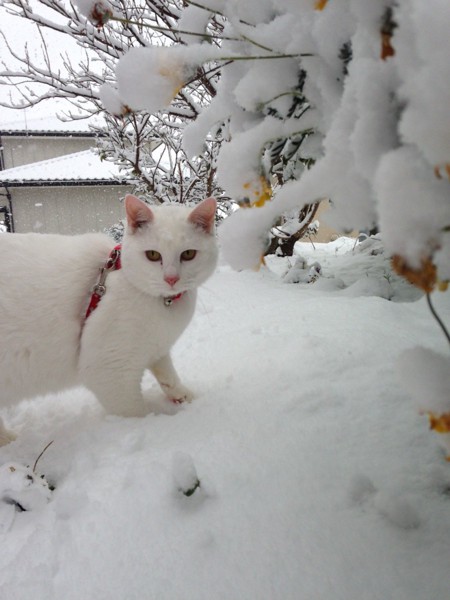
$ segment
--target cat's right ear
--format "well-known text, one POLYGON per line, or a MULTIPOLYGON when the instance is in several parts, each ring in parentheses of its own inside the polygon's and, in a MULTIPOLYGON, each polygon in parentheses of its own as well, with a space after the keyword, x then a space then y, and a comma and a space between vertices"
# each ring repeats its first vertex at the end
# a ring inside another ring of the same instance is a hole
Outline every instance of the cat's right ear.
POLYGON ((133 233, 147 225, 153 220, 154 216, 149 206, 133 195, 129 194, 125 198, 125 205, 128 225, 133 233))

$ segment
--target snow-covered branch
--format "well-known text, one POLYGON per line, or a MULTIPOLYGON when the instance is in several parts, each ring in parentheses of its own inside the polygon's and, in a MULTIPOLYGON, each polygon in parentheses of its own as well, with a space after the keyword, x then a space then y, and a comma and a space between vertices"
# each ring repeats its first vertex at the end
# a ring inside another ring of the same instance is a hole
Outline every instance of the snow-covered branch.
POLYGON ((153 41, 144 48, 131 50, 120 59, 115 71, 118 95, 129 108, 165 114, 196 89, 198 69, 219 74, 211 101, 193 108, 198 115, 183 131, 183 146, 190 157, 201 153, 206 139, 216 139, 221 145, 217 161, 217 173, 220 186, 244 205, 259 207, 248 214, 237 211, 222 232, 223 247, 231 247, 235 266, 249 265, 248 255, 258 258, 266 248, 268 230, 283 212, 311 204, 324 197, 333 200, 332 224, 341 230, 381 228, 389 252, 401 256, 408 269, 419 271, 432 262, 440 279, 450 279, 450 180, 450 137, 444 124, 450 122, 450 68, 448 64, 450 8, 441 3, 424 4, 421 0, 342 0, 294 3, 289 0, 246 0, 235 4, 220 0, 204 0, 180 6, 180 30, 198 34, 198 38, 184 33, 179 43, 163 47, 153 41), (289 123, 296 120, 296 128, 290 128, 289 123))
MULTIPOLYGON (((117 162, 130 176, 144 196, 152 195, 154 201, 202 198, 198 188, 202 180, 198 174, 212 158, 205 148, 205 155, 189 161, 181 146, 180 132, 185 123, 196 118, 214 93, 216 72, 208 73, 201 67, 197 68, 191 85, 184 87, 168 110, 157 118, 150 119, 148 113, 132 114, 121 102, 114 87, 116 64, 130 49, 145 48, 153 44, 160 47, 182 42, 182 28, 179 23, 183 10, 183 3, 176 0, 168 2, 155 0, 132 1, 118 0, 69 4, 61 0, 41 0, 30 4, 25 0, 4 0, 2 9, 36 26, 41 40, 40 50, 34 48, 32 53, 18 46, 8 30, 3 32, 9 56, 5 56, 0 74, 0 85, 9 86, 13 93, 2 105, 27 108, 51 98, 66 98, 77 108, 77 117, 104 111, 103 103, 118 117, 110 116, 103 132, 100 153, 103 158, 117 162), (52 41, 65 39, 60 52, 54 51, 57 45, 52 41), (88 19, 91 11, 95 22, 88 19)), ((205 187, 214 191, 209 174, 216 171, 210 164, 206 171, 205 187)))
MULTIPOLYGON (((7 81, 17 81, 31 104, 51 95, 74 96, 90 101, 98 111, 100 95, 104 106, 132 129, 131 114, 151 114, 151 138, 159 127, 163 128, 156 138, 191 168, 195 160, 212 159, 208 173, 217 173, 219 186, 242 205, 255 207, 248 213, 237 211, 223 230, 223 248, 232 247, 236 265, 252 263, 247 256, 260 257, 266 248, 269 230, 281 215, 328 197, 332 202, 331 224, 342 230, 380 228, 389 251, 401 258, 402 270, 419 270, 432 263, 438 278, 450 280, 450 139, 446 125, 450 120, 450 67, 448 62, 450 9, 445 3, 424 4, 421 0, 305 0, 243 0, 237 3, 224 0, 79 0, 78 5, 68 5, 62 0, 42 0, 31 7, 25 0, 4 0, 5 9, 33 22, 43 29, 71 35, 86 51, 86 61, 75 66, 66 54, 62 70, 55 73, 47 56, 42 67, 16 52, 14 57, 23 66, 2 72, 7 81), (52 90, 32 98, 27 85, 34 80, 52 90)), ((145 151, 134 148, 133 171, 155 170, 154 163, 142 164, 145 151)), ((191 181, 180 193, 192 188, 191 181)))

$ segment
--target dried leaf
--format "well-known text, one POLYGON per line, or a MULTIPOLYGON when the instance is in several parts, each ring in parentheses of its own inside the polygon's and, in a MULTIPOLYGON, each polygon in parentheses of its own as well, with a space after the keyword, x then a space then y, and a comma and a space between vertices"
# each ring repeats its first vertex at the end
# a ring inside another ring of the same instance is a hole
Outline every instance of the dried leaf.
POLYGON ((112 9, 109 4, 100 0, 94 4, 89 14, 89 19, 99 30, 113 17, 113 13, 112 9))
POLYGON ((394 11, 392 6, 387 6, 382 17, 380 33, 381 37, 381 52, 380 56, 383 61, 390 57, 395 55, 395 50, 391 43, 392 37, 397 26, 394 16, 394 11))
POLYGON ((385 60, 390 57, 395 55, 395 50, 391 44, 392 35, 390 34, 381 32, 381 60, 385 60))
POLYGON ((430 429, 438 433, 443 434, 450 433, 450 413, 446 413, 439 415, 434 414, 436 413, 429 412, 428 415, 430 425, 430 429))
POLYGON ((435 287, 437 280, 437 271, 436 267, 432 262, 430 258, 426 258, 422 260, 421 265, 418 269, 411 268, 403 257, 396 255, 392 257, 392 267, 396 273, 403 277, 413 285, 421 289, 426 293, 430 293, 435 287))
POLYGON ((243 186, 249 196, 250 205, 253 207, 260 207, 264 205, 266 201, 270 200, 272 196, 272 189, 269 181, 262 175, 257 181, 247 182, 243 186))
POLYGON ((435 176, 439 179, 446 178, 450 180, 450 163, 444 163, 446 164, 435 165, 434 170, 435 176))

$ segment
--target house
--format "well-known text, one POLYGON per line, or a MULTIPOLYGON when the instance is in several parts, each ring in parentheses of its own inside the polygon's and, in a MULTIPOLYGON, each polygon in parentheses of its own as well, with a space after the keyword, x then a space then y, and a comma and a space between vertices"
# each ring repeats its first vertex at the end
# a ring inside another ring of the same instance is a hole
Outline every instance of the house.
POLYGON ((36 118, 26 118, 26 113, 21 111, 14 111, 19 113, 14 121, 8 123, 0 122, 0 170, 5 170, 11 168, 89 149, 95 146, 98 134, 89 127, 89 120, 76 120, 69 122, 65 122, 53 116, 36 118))
POLYGON ((124 216, 121 200, 131 188, 120 174, 117 167, 109 162, 103 161, 91 150, 83 151, 0 171, 0 210, 4 218, 4 224, 8 230, 20 233, 29 232, 75 234, 96 231, 102 231, 118 222, 124 216))
POLYGON ((0 125, 0 225, 10 231, 74 234, 102 230, 118 222, 123 216, 121 198, 131 190, 131 184, 113 163, 101 160, 92 149, 95 145, 96 135, 83 121, 63 122, 55 118, 32 119, 25 124, 0 125))

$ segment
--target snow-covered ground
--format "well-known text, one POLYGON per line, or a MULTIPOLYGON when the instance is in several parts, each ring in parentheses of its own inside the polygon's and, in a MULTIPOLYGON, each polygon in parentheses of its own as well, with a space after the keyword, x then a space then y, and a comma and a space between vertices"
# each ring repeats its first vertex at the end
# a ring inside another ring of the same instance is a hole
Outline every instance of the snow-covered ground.
MULTIPOLYGON (((17 441, 0 449, 0 482, 5 490, 10 465, 33 465, 41 450, 53 440, 35 468, 55 488, 48 501, 30 502, 34 509, 19 513, 12 504, 3 503, 0 512, 0 598, 25 600, 448 600, 450 587, 450 468, 434 434, 405 390, 396 371, 401 351, 420 345, 448 355, 448 344, 417 292, 393 275, 375 239, 352 250, 355 242, 343 239, 327 246, 302 244, 296 247, 307 263, 320 262, 322 274, 314 284, 283 282, 289 260, 270 258, 267 270, 236 273, 223 264, 201 292, 197 315, 173 353, 180 372, 198 395, 194 403, 177 408, 165 402, 150 376, 144 381, 155 411, 144 419, 106 418, 92 396, 81 389, 24 403, 7 413, 7 423, 21 433, 17 441)), ((450 323, 450 294, 435 293, 433 299, 443 320, 450 323)))

